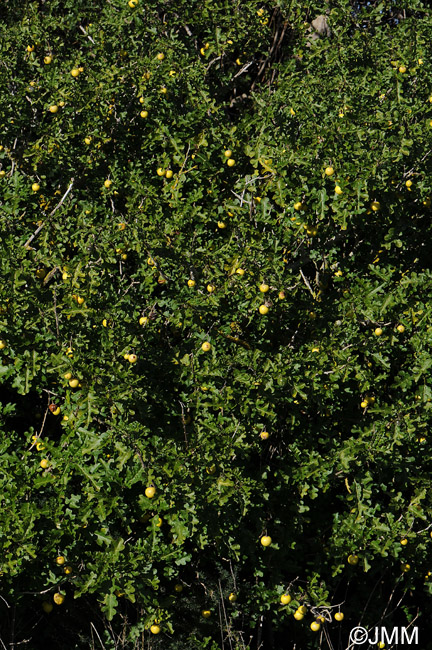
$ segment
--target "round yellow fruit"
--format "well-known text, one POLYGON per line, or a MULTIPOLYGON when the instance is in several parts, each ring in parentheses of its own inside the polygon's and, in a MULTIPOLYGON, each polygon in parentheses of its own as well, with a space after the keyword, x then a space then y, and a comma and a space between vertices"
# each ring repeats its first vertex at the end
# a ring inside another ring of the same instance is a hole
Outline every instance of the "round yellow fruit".
POLYGON ((411 188, 413 184, 414 183, 410 180, 407 180, 405 184, 407 188, 411 188))
POLYGON ((73 68, 71 71, 71 75, 75 78, 79 76, 80 72, 81 71, 77 68, 73 68))
POLYGON ((3 178, 6 174, 7 173, 3 170, 0 170, 0 177, 3 178))
POLYGON ((187 283, 190 288, 194 287, 196 283, 195 280, 191 279, 189 279, 187 283))
POLYGON ((210 342, 206 341, 207 342, 203 342, 202 346, 201 344, 201 349, 206 352, 207 350, 208 352, 211 348, 211 346, 210 342))
POLYGON ((60 593, 56 593, 55 595, 54 593, 53 599, 55 603, 55 604, 59 605, 63 604, 63 603, 65 599, 65 595, 64 595, 60 593))
POLYGON ((6 346, 6 342, 4 340, 0 340, 0 349, 4 349, 6 346))
POLYGON ((156 635, 160 633, 161 629, 159 625, 155 624, 153 624, 150 628, 151 633, 156 635))
POLYGON ((64 374, 64 379, 68 380, 72 378, 72 374, 69 372, 68 372, 64 374))
POLYGON ((224 151, 224 154, 226 158, 231 158, 232 154, 232 151, 228 149, 224 151))
POLYGON ((235 164, 235 160, 232 158, 228 158, 227 163, 227 164, 229 167, 233 167, 235 164))
POLYGON ((295 621, 296 620, 302 620, 304 618, 304 614, 302 614, 298 609, 294 614, 295 621))
POLYGON ((108 189, 112 184, 112 180, 108 179, 107 178, 104 182, 104 187, 108 189))
POLYGON ((408 539, 404 538, 402 540, 401 538, 400 544, 404 546, 406 546, 408 543, 408 539))
POLYGON ((302 203, 300 202, 296 202, 294 205, 294 209, 298 211, 301 210, 302 206, 302 203))
POLYGON ((57 112, 58 110, 58 106, 56 105, 51 105, 49 108, 49 112, 53 113, 53 114, 57 112))
POLYGON ((331 166, 327 166, 325 169, 325 174, 328 176, 330 176, 334 174, 334 168, 331 166))
POLYGON ((241 276, 243 276, 245 274, 245 270, 241 268, 238 268, 236 271, 237 274, 241 276))
POLYGON ((50 56, 45 56, 44 59, 44 63, 48 65, 49 64, 52 62, 52 57, 50 56))
POLYGON ((310 629, 313 631, 319 631, 321 627, 321 624, 319 622, 315 621, 313 621, 310 626, 310 629))
POLYGON ((144 110, 140 112, 140 116, 143 118, 147 118, 148 116, 148 111, 146 110, 144 110))
POLYGON ((45 613, 51 613, 53 609, 53 604, 47 601, 44 601, 42 604, 42 609, 43 609, 45 613))
POLYGON ((263 440, 267 440, 269 437, 269 433, 266 431, 262 431, 260 434, 260 438, 263 440))
POLYGON ((342 188, 338 185, 336 185, 335 188, 335 193, 339 195, 341 195, 343 192, 342 188))
POLYGON ((161 52, 157 54, 156 58, 160 61, 164 60, 165 56, 165 54, 161 52))
POLYGON ((378 201, 373 201, 371 205, 371 209, 374 211, 378 211, 380 208, 380 202, 378 201))
POLYGON ((381 336, 383 333, 383 332, 382 328, 378 327, 374 330, 374 334, 377 336, 381 336))
POLYGON ((176 584, 174 588, 175 592, 177 593, 181 593, 183 590, 183 585, 179 584, 176 584))
POLYGON ((40 462, 40 467, 44 469, 46 469, 49 465, 49 461, 46 459, 42 459, 40 462))
POLYGON ((267 547, 271 545, 272 540, 270 536, 266 535, 261 537, 260 541, 262 545, 262 546, 267 547))
POLYGON ((406 66, 402 65, 399 67, 399 71, 402 75, 403 74, 405 73, 407 69, 406 66))
POLYGON ((280 601, 282 605, 287 605, 290 603, 292 599, 290 595, 288 594, 282 594, 280 598, 280 601))
POLYGON ((128 361, 131 363, 135 363, 137 360, 137 355, 133 354, 129 354, 128 357, 128 361))
POLYGON ((259 308, 259 313, 262 315, 266 315, 268 313, 269 309, 266 305, 261 305, 259 308))
POLYGON ((202 610, 202 612, 201 613, 204 618, 209 618, 211 616, 211 612, 208 610, 202 610))
POLYGON ((366 408, 368 406, 368 402, 365 400, 363 400, 360 404, 361 408, 366 408))
POLYGON ((217 224, 219 229, 225 229, 226 227, 226 223, 222 221, 218 221, 218 223, 217 224))
POLYGON ((78 386, 79 382, 79 380, 75 378, 76 379, 71 379, 69 380, 69 384, 71 388, 76 388, 78 386))
POLYGON ((58 556, 56 559, 56 561, 57 565, 61 566, 65 564, 65 557, 63 556, 58 556))
POLYGON ((62 408, 58 407, 51 413, 56 416, 60 414, 61 410, 61 409, 62 408))
POLYGON ((407 563, 402 563, 401 566, 401 571, 404 573, 409 572, 411 568, 411 566, 407 563))
POLYGON ((38 192, 40 189, 40 185, 37 183, 33 183, 32 186, 32 191, 34 192, 38 192))
POLYGON ((354 554, 350 554, 347 559, 348 563, 353 566, 357 565, 359 560, 359 558, 358 556, 354 554))
POLYGON ((157 169, 156 172, 158 176, 164 176, 165 174, 165 170, 161 167, 157 169))
POLYGON ((73 569, 70 565, 66 565, 63 570, 66 575, 70 575, 73 571, 73 569))
POLYGON ((237 596, 236 594, 232 592, 228 597, 228 600, 231 602, 236 602, 237 598, 237 596))
POLYGON ((208 292, 211 293, 215 291, 215 286, 211 284, 208 284, 207 287, 206 286, 208 292))
POLYGON ((334 616, 335 620, 340 622, 341 621, 344 619, 344 614, 341 612, 336 612, 334 616))
POLYGON ((151 486, 150 486, 146 488, 145 492, 145 496, 148 498, 153 498, 155 495, 156 491, 155 487, 151 486))
POLYGON ((263 293, 264 293, 268 292, 269 288, 269 285, 264 283, 262 283, 259 287, 259 291, 263 293))
POLYGON ((142 325, 146 325, 148 322, 148 317, 144 316, 142 316, 139 320, 139 324, 142 325))
POLYGON ((401 324, 396 327, 398 328, 396 328, 399 333, 404 333, 405 329, 404 325, 401 324))
POLYGON ((173 171, 169 169, 165 172, 165 177, 168 179, 172 178, 173 174, 173 171))
POLYGON ((304 605, 302 605, 298 607, 297 611, 298 611, 304 615, 307 613, 307 607, 304 605))

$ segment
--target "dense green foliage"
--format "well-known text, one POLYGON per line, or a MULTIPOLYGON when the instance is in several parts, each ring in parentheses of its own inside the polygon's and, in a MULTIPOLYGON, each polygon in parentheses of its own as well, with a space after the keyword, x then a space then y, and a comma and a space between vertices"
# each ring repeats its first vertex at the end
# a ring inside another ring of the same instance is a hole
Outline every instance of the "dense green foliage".
POLYGON ((357 625, 418 625, 423 648, 431 606, 432 498, 429 486, 432 345, 431 271, 432 119, 432 14, 419 0, 354 3, 347 0, 210 1, 75 0, 5 1, 0 34, 1 64, 0 89, 0 389, 1 513, 0 639, 12 645, 31 638, 30 647, 215 649, 347 647, 350 629, 357 625), (292 617, 300 604, 308 608, 303 621, 292 617), (319 615, 324 616, 318 634, 309 628, 319 615), (320 35, 310 25, 321 14, 320 35), (279 603, 284 592, 291 594, 291 604, 279 603), (345 613, 341 624, 333 617, 339 609, 345 613))

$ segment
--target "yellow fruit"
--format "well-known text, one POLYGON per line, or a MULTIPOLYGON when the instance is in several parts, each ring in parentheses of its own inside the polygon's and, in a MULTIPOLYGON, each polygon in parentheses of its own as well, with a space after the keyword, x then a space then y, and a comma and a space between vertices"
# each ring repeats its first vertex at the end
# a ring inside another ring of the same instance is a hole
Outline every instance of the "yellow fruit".
POLYGON ((79 76, 80 72, 81 71, 77 68, 75 68, 71 70, 71 75, 75 78, 79 76))
POLYGON ((398 328, 396 328, 399 333, 404 333, 405 329, 405 327, 401 324, 396 327, 398 328))
POLYGON ((263 293, 266 293, 269 289, 269 285, 264 283, 262 283, 259 287, 259 291, 263 293))
POLYGON ((400 543, 401 545, 406 546, 408 543, 408 539, 404 538, 400 541, 400 543))
POLYGON ((104 181, 104 187, 108 189, 112 184, 112 181, 109 179, 108 179, 104 181))
POLYGON ((59 605, 63 604, 63 603, 65 599, 65 595, 64 595, 60 593, 56 593, 55 595, 54 593, 53 599, 55 603, 55 604, 59 605))
POLYGON ((290 595, 288 594, 282 594, 280 598, 280 601, 282 605, 286 605, 290 603, 292 599, 290 595))
POLYGON ((263 440, 267 440, 269 437, 269 433, 266 431, 262 431, 260 434, 260 438, 263 440))
POLYGON ((230 167, 234 166, 235 164, 235 160, 233 158, 229 158, 227 161, 227 165, 230 167))
POLYGON ((405 573, 409 571, 410 571, 411 567, 408 563, 402 563, 401 566, 401 570, 404 574, 405 573))
POLYGON ((269 309, 266 305, 262 305, 259 307, 259 311, 261 315, 266 315, 268 313, 269 309))
POLYGON ((378 211, 380 208, 380 202, 376 201, 373 201, 371 205, 371 209, 374 211, 378 211))
POLYGON ((226 226, 225 222, 221 221, 218 221, 218 225, 217 223, 219 229, 225 229, 226 227, 226 226))
POLYGON ((244 269, 240 268, 239 267, 236 271, 237 274, 241 276, 243 276, 245 273, 244 269))
POLYGON ((211 284, 208 284, 207 287, 206 286, 208 292, 211 293, 215 291, 215 286, 211 284))
POLYGON ((167 88, 164 86, 160 88, 160 93, 163 94, 167 94, 167 88))
POLYGON ((61 107, 62 107, 66 104, 65 103, 64 101, 59 101, 59 104, 57 104, 61 107))
POLYGON ((403 74, 405 73, 407 69, 406 66, 402 65, 399 67, 399 71, 402 75, 403 74))
POLYGON ((330 176, 334 174, 334 168, 331 166, 329 166, 325 168, 325 174, 328 176, 330 176))
POLYGON ((173 174, 173 171, 169 169, 168 169, 165 174, 165 177, 168 179, 172 178, 173 174))
POLYGON ((42 459, 40 462, 40 467, 44 469, 46 469, 49 465, 49 461, 46 459, 42 459))
POLYGON ((382 328, 378 327, 374 330, 374 334, 377 336, 381 336, 383 332, 382 328))
POLYGON ((359 560, 359 558, 358 556, 354 554, 350 554, 347 559, 348 563, 353 566, 357 565, 359 560))
POLYGON ((342 621, 344 618, 344 614, 342 612, 339 612, 335 613, 334 617, 336 621, 342 621))
POLYGON ((298 611, 304 615, 307 613, 307 607, 304 605, 302 605, 298 607, 297 611, 298 611))
POLYGON ((335 188, 335 193, 339 195, 341 195, 343 192, 342 188, 338 185, 336 185, 335 188))
POLYGON ((226 158, 231 158, 232 154, 232 151, 228 149, 224 151, 224 154, 226 158))
POLYGON ((47 601, 44 601, 42 604, 42 609, 43 609, 45 613, 51 613, 53 609, 53 604, 47 601))
POLYGON ((211 345, 210 342, 206 341, 207 342, 203 342, 202 346, 201 344, 201 349, 204 351, 209 351, 211 349, 211 345))
POLYGON ((142 316, 139 320, 139 324, 142 325, 142 326, 147 324, 148 322, 148 317, 142 316))
POLYGON ((123 356, 124 359, 127 360, 129 359, 129 353, 125 353, 123 356))
POLYGON ((56 416, 60 414, 61 410, 61 409, 62 408, 58 407, 51 413, 56 416))
POLYGON ((73 569, 71 566, 68 565, 64 567, 64 570, 63 568, 65 574, 68 575, 72 573, 73 569))
POLYGON ((313 631, 319 631, 321 627, 321 624, 319 622, 315 621, 311 623, 310 628, 313 631))
POLYGON ((7 173, 3 170, 0 170, 0 177, 3 178, 6 174, 7 173))
POLYGON ((189 279, 187 283, 190 288, 194 287, 196 283, 193 279, 189 279))
MULTIPOLYGON (((151 633, 156 635, 160 633, 161 629, 159 625, 155 624, 153 624, 150 628, 151 633)), ((130 0, 131 3, 132 0, 130 0)))
POLYGON ((56 559, 56 561, 57 565, 61 566, 65 564, 65 557, 63 556, 58 556, 56 559))
POLYGON ((87 145, 89 145, 91 142, 91 137, 86 137, 84 140, 87 145))
POLYGON ((26 49, 27 49, 27 53, 28 51, 29 53, 34 51, 34 45, 28 45, 26 49))
POLYGON ((52 113, 56 113, 58 110, 58 106, 56 105, 52 105, 49 107, 49 111, 52 113))
POLYGON ((77 379, 70 379, 69 382, 70 387, 72 388, 76 388, 78 386, 79 382, 79 380, 77 379))
POLYGON ((148 498, 153 498, 155 495, 156 491, 155 487, 151 486, 150 486, 146 488, 145 492, 145 496, 148 498))
POLYGON ((137 360, 137 355, 133 354, 129 354, 128 357, 128 361, 131 363, 135 363, 137 360))
POLYGON ((302 206, 302 203, 300 202, 296 202, 294 205, 294 209, 298 211, 301 210, 302 206))
POLYGON ((158 53, 156 57, 159 61, 161 61, 165 58, 165 54, 161 52, 162 53, 158 53))
POLYGON ((236 602, 237 598, 237 595, 234 593, 230 593, 229 597, 228 595, 228 600, 231 602, 236 602))
POLYGON ((202 610, 202 612, 201 613, 204 618, 209 618, 211 616, 211 612, 208 610, 202 610))
POLYGON ((363 400, 360 404, 361 408, 366 408, 368 406, 368 402, 365 400, 363 400))
POLYGON ((143 118, 147 118, 148 116, 148 111, 146 110, 144 110, 140 112, 140 116, 143 118))
POLYGON ((270 546, 270 545, 272 541, 271 537, 267 535, 261 537, 260 541, 262 545, 262 546, 266 547, 270 546))
POLYGON ((4 349, 6 346, 6 342, 4 340, 0 340, 0 349, 4 349))
POLYGON ((44 63, 48 65, 49 64, 52 62, 52 57, 50 56, 45 56, 44 59, 44 63))
POLYGON ((38 192, 40 189, 40 185, 37 183, 33 183, 32 186, 32 191, 34 192, 38 192))
POLYGON ((84 302, 85 301, 84 298, 80 297, 77 297, 77 303, 80 305, 82 305, 84 302))
POLYGON ((411 188, 413 184, 414 183, 410 180, 407 180, 405 184, 407 188, 411 188))
POLYGON ((165 170, 161 168, 158 168, 156 172, 158 176, 164 176, 165 174, 165 170))
POLYGON ((181 593, 183 590, 183 586, 180 584, 176 584, 174 588, 174 589, 176 593, 181 593))
POLYGON ((129 0, 128 5, 131 8, 135 8, 138 4, 138 0, 129 0))
POLYGON ((71 379, 72 375, 70 372, 68 372, 64 375, 64 379, 68 380, 71 379))
POLYGON ((298 609, 294 614, 294 618, 297 620, 301 620, 305 617, 304 616, 298 609))

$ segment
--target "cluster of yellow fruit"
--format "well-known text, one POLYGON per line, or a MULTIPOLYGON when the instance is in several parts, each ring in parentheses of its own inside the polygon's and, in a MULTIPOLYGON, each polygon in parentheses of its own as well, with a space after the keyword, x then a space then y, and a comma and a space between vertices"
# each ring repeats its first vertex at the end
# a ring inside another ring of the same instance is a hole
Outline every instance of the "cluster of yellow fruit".
POLYGON ((136 363, 136 362, 138 358, 136 354, 133 354, 127 353, 123 355, 123 358, 131 363, 136 363))
POLYGON ((367 396, 362 400, 360 404, 361 408, 367 408, 369 404, 373 405, 375 403, 375 399, 377 399, 373 396, 367 396))
POLYGON ((64 379, 68 380, 69 384, 70 387, 73 388, 80 387, 81 385, 78 379, 72 377, 72 373, 70 372, 68 372, 64 374, 64 379))
POLYGON ((85 299, 75 294, 73 294, 72 298, 80 305, 82 305, 85 301, 85 299))
POLYGON ((171 179, 173 175, 173 171, 170 169, 168 169, 166 170, 161 167, 159 167, 156 171, 157 175, 161 177, 164 176, 168 179, 171 179))

